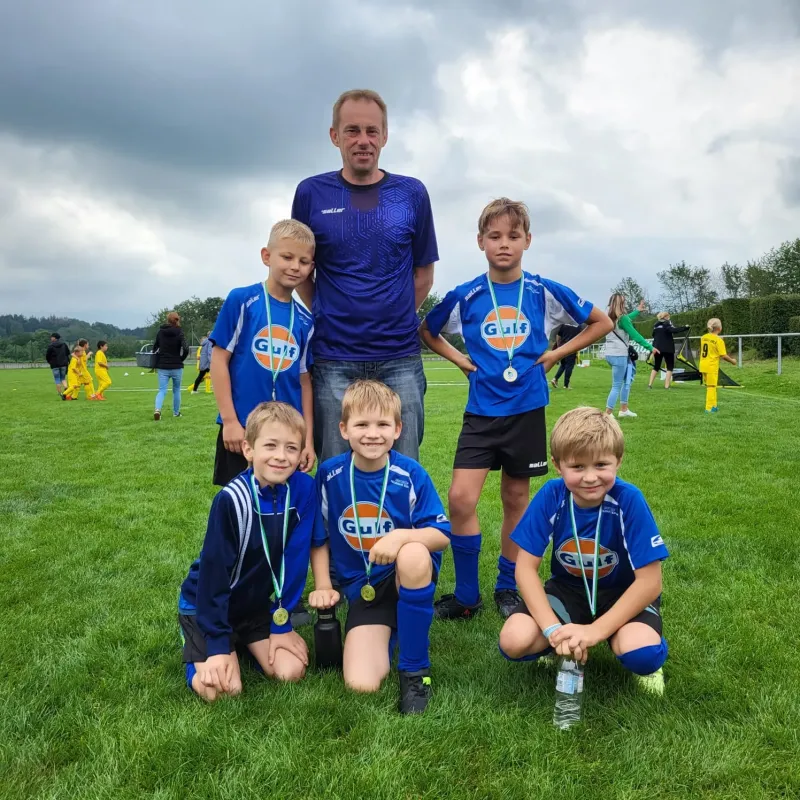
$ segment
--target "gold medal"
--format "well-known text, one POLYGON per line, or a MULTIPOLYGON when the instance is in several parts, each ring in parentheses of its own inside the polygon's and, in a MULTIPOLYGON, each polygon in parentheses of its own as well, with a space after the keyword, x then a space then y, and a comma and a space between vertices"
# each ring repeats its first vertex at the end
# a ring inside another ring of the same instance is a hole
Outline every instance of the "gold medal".
POLYGON ((281 626, 285 625, 289 620, 289 613, 284 607, 280 607, 275 610, 272 616, 273 620, 276 625, 281 626))
POLYGON ((374 587, 369 584, 365 584, 361 589, 360 593, 363 600, 367 602, 371 602, 376 598, 376 593, 374 587))

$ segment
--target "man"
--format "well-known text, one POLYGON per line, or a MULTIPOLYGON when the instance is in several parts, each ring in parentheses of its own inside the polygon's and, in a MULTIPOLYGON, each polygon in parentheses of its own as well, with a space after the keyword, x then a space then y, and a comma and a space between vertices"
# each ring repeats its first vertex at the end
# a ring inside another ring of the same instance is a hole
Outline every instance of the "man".
POLYGON ((418 179, 392 174, 379 168, 379 157, 388 137, 386 104, 377 93, 368 89, 343 92, 334 105, 330 139, 341 153, 343 169, 304 179, 296 188, 291 217, 308 224, 316 237, 315 276, 297 288, 299 295, 314 316, 314 335, 311 341, 313 360, 315 447, 320 463, 348 449, 339 432, 342 398, 348 385, 359 377, 381 380, 400 396, 402 407, 402 431, 394 449, 418 461, 424 430, 424 398, 426 383, 422 364, 416 312, 431 290, 438 251, 430 202, 426 188, 418 179))
POLYGON ((63 393, 66 389, 67 369, 70 362, 70 351, 68 345, 62 341, 59 332, 53 332, 50 337, 50 343, 47 348, 45 358, 51 368, 57 391, 60 397, 65 400, 63 393))

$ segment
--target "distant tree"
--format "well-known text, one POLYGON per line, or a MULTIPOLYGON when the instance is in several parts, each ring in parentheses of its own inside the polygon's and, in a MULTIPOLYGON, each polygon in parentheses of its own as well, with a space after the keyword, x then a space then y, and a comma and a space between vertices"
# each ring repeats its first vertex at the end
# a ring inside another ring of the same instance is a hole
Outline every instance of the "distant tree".
POLYGON ((647 313, 652 309, 648 292, 632 277, 625 277, 611 290, 613 294, 621 294, 625 297, 627 310, 634 310, 642 300, 644 300, 647 313))
POLYGON ((657 273, 658 278, 663 288, 662 300, 670 312, 683 312, 707 307, 717 302, 719 298, 713 287, 712 274, 710 270, 702 267, 692 267, 683 261, 679 263, 670 265, 668 269, 657 273))
POLYGON ((721 282, 725 298, 738 298, 743 296, 746 286, 746 282, 744 270, 737 265, 731 265, 726 262, 721 266, 721 282))

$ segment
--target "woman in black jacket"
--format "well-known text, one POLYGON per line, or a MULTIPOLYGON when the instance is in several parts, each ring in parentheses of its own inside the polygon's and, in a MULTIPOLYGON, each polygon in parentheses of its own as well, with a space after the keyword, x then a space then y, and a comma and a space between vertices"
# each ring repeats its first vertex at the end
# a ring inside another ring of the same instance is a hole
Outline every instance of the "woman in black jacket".
POLYGON ((666 365, 665 389, 670 389, 673 374, 675 351, 674 334, 682 333, 689 330, 689 326, 675 327, 671 325, 669 312, 660 312, 657 316, 657 321, 653 329, 653 347, 656 352, 653 368, 650 375, 648 388, 652 388, 653 383, 661 368, 663 359, 666 365))
POLYGON ((158 421, 161 417, 161 409, 170 380, 172 380, 173 402, 173 411, 174 417, 180 417, 181 395, 181 384, 183 368, 183 364, 189 353, 189 349, 186 343, 183 331, 180 327, 180 316, 175 312, 170 312, 167 316, 167 322, 160 327, 155 340, 154 349, 156 356, 155 366, 158 374, 159 387, 155 403, 154 419, 158 421))

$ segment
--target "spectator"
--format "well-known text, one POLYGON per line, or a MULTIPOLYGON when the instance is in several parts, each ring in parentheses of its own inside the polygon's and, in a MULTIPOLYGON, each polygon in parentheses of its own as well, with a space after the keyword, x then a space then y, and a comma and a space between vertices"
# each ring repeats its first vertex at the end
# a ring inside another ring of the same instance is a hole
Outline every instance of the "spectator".
POLYGON ((172 381, 173 401, 173 414, 176 418, 181 416, 180 410, 181 404, 181 382, 184 362, 190 352, 180 325, 180 315, 174 311, 167 314, 167 322, 160 327, 154 343, 155 365, 157 371, 159 387, 155 403, 154 419, 158 421, 161 417, 161 410, 166 394, 170 380, 172 381))
POLYGON ((64 399, 63 393, 66 389, 67 385, 67 370, 70 360, 70 351, 68 345, 62 341, 59 333, 55 332, 50 335, 50 343, 47 348, 45 356, 46 360, 51 368, 57 391, 60 397, 64 399))
MULTIPOLYGON (((558 371, 555 376, 551 381, 552 388, 558 388, 558 380, 564 374, 564 389, 570 389, 570 381, 576 362, 578 355, 576 352, 560 360, 558 371)), ((562 345, 570 341, 583 330, 584 325, 578 326, 565 323, 559 326, 556 333, 556 338, 553 349, 556 349, 562 345)))
POLYGON ((664 384, 664 389, 669 389, 672 381, 674 365, 675 351, 674 334, 683 333, 689 330, 689 326, 676 327, 671 324, 669 312, 660 312, 657 316, 657 321, 653 329, 653 345, 656 351, 653 368, 650 375, 648 388, 652 388, 653 383, 661 368, 663 359, 666 366, 666 374, 664 384))

